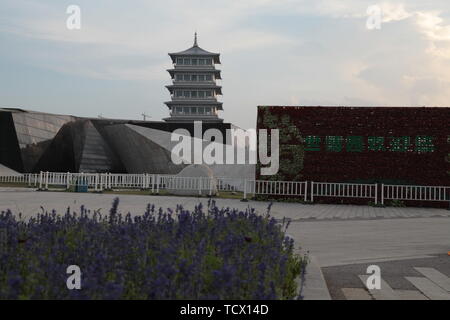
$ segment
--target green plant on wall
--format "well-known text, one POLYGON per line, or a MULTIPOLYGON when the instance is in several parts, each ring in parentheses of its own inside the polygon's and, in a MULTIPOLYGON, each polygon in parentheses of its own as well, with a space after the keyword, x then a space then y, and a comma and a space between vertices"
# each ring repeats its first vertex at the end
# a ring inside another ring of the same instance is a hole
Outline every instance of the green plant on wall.
MULTIPOLYGON (((259 123, 261 128, 272 129, 279 129, 279 141, 280 147, 279 158, 279 170, 277 175, 261 177, 266 180, 291 180, 295 181, 301 180, 304 161, 304 140, 297 127, 292 121, 289 115, 285 114, 279 116, 270 112, 269 108, 265 108, 263 116, 259 123)), ((259 163, 258 165, 258 172, 260 172, 259 163)))

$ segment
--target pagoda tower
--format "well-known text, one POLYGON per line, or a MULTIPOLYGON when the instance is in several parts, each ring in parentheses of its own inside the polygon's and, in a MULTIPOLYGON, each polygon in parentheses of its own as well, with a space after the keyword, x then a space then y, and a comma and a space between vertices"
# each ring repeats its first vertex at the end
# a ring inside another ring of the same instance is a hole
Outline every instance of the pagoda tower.
POLYGON ((191 122, 195 121, 212 122, 223 122, 223 119, 218 117, 218 111, 223 110, 222 103, 217 100, 217 96, 222 94, 221 86, 216 85, 216 80, 221 80, 221 72, 215 68, 215 64, 220 64, 220 54, 209 52, 199 47, 197 41, 197 33, 195 33, 194 44, 192 47, 184 51, 176 53, 169 53, 173 64, 173 68, 168 70, 172 80, 172 85, 166 86, 171 95, 171 101, 165 102, 170 111, 170 117, 163 119, 168 122, 191 122))

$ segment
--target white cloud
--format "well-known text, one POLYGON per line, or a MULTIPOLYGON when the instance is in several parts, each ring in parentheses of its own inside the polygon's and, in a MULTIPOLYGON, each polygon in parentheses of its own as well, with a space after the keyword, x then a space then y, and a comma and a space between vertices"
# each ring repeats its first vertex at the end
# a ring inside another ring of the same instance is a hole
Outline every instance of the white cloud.
POLYGON ((440 17, 439 12, 417 12, 417 23, 423 33, 427 35, 431 40, 440 41, 450 41, 450 25, 444 25, 444 20, 440 17))
POLYGON ((380 4, 380 7, 382 11, 382 22, 386 23, 394 21, 400 21, 408 18, 412 16, 411 12, 407 12, 403 3, 397 3, 397 4, 389 2, 384 2, 380 4))

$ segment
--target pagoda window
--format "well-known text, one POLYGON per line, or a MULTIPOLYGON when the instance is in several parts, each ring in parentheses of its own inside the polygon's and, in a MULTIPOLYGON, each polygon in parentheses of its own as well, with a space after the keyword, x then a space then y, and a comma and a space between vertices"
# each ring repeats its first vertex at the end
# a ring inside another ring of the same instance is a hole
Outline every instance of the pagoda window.
POLYGON ((180 107, 174 107, 173 109, 173 113, 176 114, 181 114, 182 112, 182 108, 180 107))
POLYGON ((178 81, 182 81, 183 79, 183 75, 181 74, 177 74, 176 77, 177 82, 178 81))
POLYGON ((197 96, 197 91, 191 91, 191 96, 192 98, 196 98, 197 96))
POLYGON ((197 65, 198 63, 198 59, 194 58, 193 60, 192 58, 192 65, 197 65))
POLYGON ((205 94, 206 97, 211 97, 212 96, 212 92, 210 91, 206 91, 205 94))
POLYGON ((198 110, 198 114, 204 114, 205 113, 204 108, 205 107, 198 107, 197 112, 198 110))
POLYGON ((212 60, 213 59, 209 58, 205 60, 205 64, 208 65, 212 65, 212 60))
POLYGON ((176 90, 175 92, 175 96, 178 97, 182 97, 183 96, 183 92, 180 90, 176 90))
POLYGON ((205 96, 205 92, 203 91, 199 91, 198 94, 199 99, 200 98, 204 98, 205 96))
POLYGON ((205 81, 205 75, 198 75, 198 80, 201 81, 205 81))
POLYGON ((182 64, 186 65, 190 65, 190 59, 188 58, 184 58, 184 63, 182 64))
POLYGON ((189 81, 190 79, 190 75, 186 74, 183 76, 184 80, 185 81, 189 81))
POLYGON ((205 65, 205 59, 199 59, 199 65, 205 65))
POLYGON ((176 62, 177 60, 177 64, 181 65, 185 64, 183 62, 183 58, 177 58, 176 62))
POLYGON ((192 75, 191 77, 191 81, 198 81, 197 76, 198 75, 192 75))
POLYGON ((189 98, 190 96, 190 91, 184 91, 184 94, 183 94, 185 98, 189 98))
POLYGON ((212 81, 212 75, 205 75, 205 80, 208 81, 212 81))

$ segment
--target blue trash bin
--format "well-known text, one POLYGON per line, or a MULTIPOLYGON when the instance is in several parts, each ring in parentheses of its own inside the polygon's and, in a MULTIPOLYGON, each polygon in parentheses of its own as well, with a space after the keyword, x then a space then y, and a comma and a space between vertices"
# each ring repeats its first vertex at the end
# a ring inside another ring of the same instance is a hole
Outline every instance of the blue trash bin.
POLYGON ((77 179, 75 187, 75 192, 86 193, 88 192, 88 185, 86 179, 82 179, 80 178, 78 179, 77 179))

